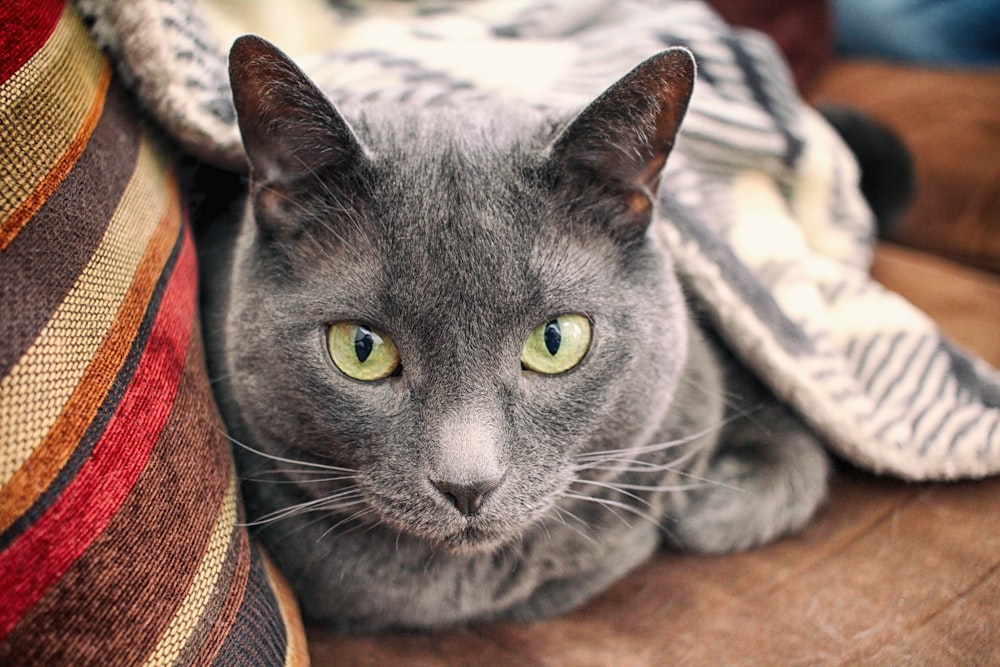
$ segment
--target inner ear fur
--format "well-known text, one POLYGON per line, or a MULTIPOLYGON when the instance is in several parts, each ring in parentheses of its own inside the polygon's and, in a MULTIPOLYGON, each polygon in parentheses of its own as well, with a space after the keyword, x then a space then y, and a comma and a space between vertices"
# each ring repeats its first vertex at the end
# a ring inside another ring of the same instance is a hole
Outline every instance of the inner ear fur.
POLYGON ((234 104, 250 170, 252 204, 258 226, 270 237, 288 240, 301 233, 301 198, 304 193, 352 191, 352 179, 367 163, 367 151, 343 116, 310 79, 276 46, 258 36, 246 35, 235 40, 230 53, 229 68, 234 104))
POLYGON ((282 51, 268 41, 253 35, 245 35, 235 41, 230 51, 229 70, 234 104, 253 180, 259 183, 290 183, 326 167, 334 167, 345 172, 365 159, 366 150, 348 123, 321 91, 282 51))
POLYGON ((655 55, 640 64, 608 89, 569 123, 552 144, 552 155, 561 169, 600 179, 605 186, 619 193, 621 203, 638 223, 648 224, 662 169, 671 150, 689 102, 695 79, 695 64, 692 54, 685 48, 672 48, 655 55))

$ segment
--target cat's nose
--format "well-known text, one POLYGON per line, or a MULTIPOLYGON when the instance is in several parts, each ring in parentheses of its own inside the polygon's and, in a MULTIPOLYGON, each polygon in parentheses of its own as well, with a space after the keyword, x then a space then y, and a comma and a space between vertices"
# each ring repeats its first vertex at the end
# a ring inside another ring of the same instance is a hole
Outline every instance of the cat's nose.
POLYGON ((487 495, 499 485, 500 480, 488 480, 471 483, 459 484, 442 481, 431 480, 434 487, 464 515, 472 515, 478 512, 487 495))

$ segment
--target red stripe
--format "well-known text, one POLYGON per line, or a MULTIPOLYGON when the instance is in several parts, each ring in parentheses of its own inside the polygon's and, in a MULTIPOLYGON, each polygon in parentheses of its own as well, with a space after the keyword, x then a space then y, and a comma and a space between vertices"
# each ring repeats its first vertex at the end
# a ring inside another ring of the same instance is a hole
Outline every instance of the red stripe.
POLYGON ((74 480, 35 525, 0 555, 0 581, 4 582, 4 603, 0 605, 0 641, 7 635, 17 622, 105 529, 127 496, 146 465, 153 447, 166 423, 176 396, 195 315, 196 270, 194 253, 189 233, 185 226, 183 246, 163 297, 150 337, 132 381, 101 438, 74 480))
POLYGON ((54 30, 63 11, 65 0, 1 0, 0 5, 0 84, 8 79, 43 46, 54 30))

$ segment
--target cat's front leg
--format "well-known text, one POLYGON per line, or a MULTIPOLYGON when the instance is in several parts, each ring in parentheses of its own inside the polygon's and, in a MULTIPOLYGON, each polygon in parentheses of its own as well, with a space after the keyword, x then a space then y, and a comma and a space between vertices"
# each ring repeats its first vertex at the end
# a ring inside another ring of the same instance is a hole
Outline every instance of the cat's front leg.
POLYGON ((813 515, 826 497, 829 460, 820 441, 794 413, 752 378, 744 368, 727 370, 726 394, 738 398, 739 404, 729 408, 729 419, 703 474, 707 485, 691 492, 679 501, 667 526, 678 548, 703 553, 724 553, 761 545, 802 527, 813 515))
POLYGON ((577 608, 607 588, 615 580, 598 574, 598 576, 577 576, 552 580, 542 585, 526 600, 498 614, 498 620, 511 620, 527 622, 560 616, 577 608))

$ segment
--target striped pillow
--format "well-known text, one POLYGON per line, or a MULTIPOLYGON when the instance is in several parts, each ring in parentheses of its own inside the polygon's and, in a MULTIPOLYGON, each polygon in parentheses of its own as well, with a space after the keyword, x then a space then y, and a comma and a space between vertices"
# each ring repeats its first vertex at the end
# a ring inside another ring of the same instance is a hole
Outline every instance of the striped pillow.
POLYGON ((227 442, 208 387, 197 316, 195 254, 168 154, 145 129, 73 7, 62 0, 6 0, 0 4, 0 416, 0 664, 303 664, 307 661, 301 624, 286 585, 247 539, 227 442))

